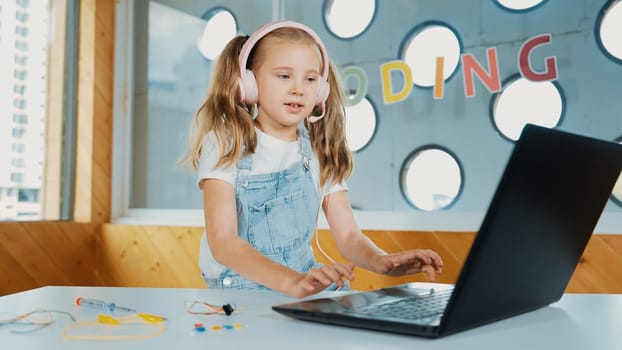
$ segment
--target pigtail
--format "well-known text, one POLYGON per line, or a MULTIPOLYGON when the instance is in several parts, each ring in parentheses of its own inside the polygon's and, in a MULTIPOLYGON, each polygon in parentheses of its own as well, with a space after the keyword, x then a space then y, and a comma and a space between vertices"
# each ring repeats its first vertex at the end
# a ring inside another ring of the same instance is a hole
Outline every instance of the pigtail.
MULTIPOLYGON (((329 67, 328 82, 330 86, 330 92, 325 103, 325 116, 320 120, 314 123, 305 120, 305 126, 309 132, 312 145, 318 157, 320 166, 320 182, 323 187, 328 183, 341 183, 349 177, 353 169, 353 160, 351 152, 346 143, 345 130, 345 118, 344 97, 341 82, 332 63, 331 62, 329 67)), ((313 115, 320 114, 319 107, 315 107, 313 115)))
POLYGON ((238 84, 238 80, 240 73, 238 58, 242 46, 248 37, 244 36, 237 36, 228 43, 221 54, 212 72, 207 97, 197 111, 194 118, 190 129, 188 153, 180 162, 194 170, 198 168, 200 156, 202 151, 202 140, 207 133, 211 132, 215 134, 220 149, 219 160, 215 167, 228 167, 236 163, 242 156, 254 152, 257 144, 257 139, 249 107, 240 101, 240 96, 238 84))

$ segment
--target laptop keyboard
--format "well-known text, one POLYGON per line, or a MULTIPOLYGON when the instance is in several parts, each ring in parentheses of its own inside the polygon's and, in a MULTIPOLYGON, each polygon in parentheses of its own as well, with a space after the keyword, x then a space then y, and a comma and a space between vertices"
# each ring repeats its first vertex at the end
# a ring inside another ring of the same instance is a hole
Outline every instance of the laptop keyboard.
POLYGON ((444 311, 453 290, 451 289, 436 291, 433 290, 428 294, 417 296, 402 298, 383 303, 371 305, 350 310, 355 313, 370 315, 377 317, 404 319, 413 320, 428 318, 442 314, 444 311))

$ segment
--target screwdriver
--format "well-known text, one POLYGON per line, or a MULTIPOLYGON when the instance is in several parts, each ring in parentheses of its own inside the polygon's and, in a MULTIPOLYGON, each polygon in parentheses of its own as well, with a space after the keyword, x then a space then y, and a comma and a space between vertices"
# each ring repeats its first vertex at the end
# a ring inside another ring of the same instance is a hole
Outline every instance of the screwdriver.
POLYGON ((76 304, 79 306, 84 306, 101 309, 101 310, 114 311, 116 310, 130 312, 135 314, 136 310, 126 307, 118 306, 114 303, 109 303, 104 301, 79 297, 76 300, 76 304))

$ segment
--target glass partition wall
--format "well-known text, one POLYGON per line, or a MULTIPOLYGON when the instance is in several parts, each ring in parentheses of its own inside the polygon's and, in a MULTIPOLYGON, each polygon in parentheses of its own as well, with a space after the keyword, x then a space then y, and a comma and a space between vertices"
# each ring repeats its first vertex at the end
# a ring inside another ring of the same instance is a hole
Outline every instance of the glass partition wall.
MULTIPOLYGON (((355 170, 348 182, 349 196, 361 227, 370 229, 477 230, 519 132, 526 123, 534 123, 616 141, 622 134, 621 101, 616 94, 622 87, 622 66, 614 56, 616 49, 602 49, 609 37, 600 30, 611 25, 618 1, 609 1, 605 6, 574 1, 561 3, 548 1, 517 2, 495 0, 476 2, 394 0, 389 2, 336 0, 314 1, 292 0, 223 1, 121 0, 117 13, 113 217, 115 222, 202 225, 201 196, 194 174, 177 164, 186 150, 189 126, 206 93, 210 73, 223 45, 236 34, 249 34, 270 20, 287 19, 304 23, 314 29, 323 40, 341 76, 347 97, 346 116, 347 139, 355 158, 355 170)), ((614 195, 603 215, 601 230, 622 233, 622 207, 614 195)))

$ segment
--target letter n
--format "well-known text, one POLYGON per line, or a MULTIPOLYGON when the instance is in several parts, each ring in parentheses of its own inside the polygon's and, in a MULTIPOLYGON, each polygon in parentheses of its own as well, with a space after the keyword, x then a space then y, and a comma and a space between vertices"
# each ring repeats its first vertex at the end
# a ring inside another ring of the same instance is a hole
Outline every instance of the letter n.
POLYGON ((492 94, 501 90, 501 84, 499 75, 499 71, 497 59, 497 53, 496 48, 487 48, 487 55, 488 65, 490 68, 488 72, 482 67, 472 54, 468 53, 462 55, 461 60, 463 68, 465 94, 467 98, 475 96, 473 72, 477 75, 480 80, 492 94))

